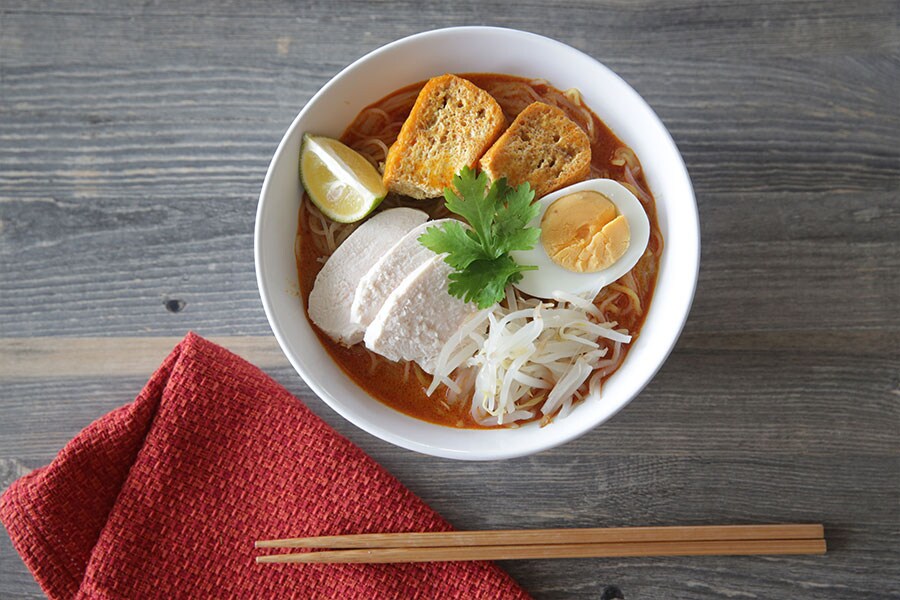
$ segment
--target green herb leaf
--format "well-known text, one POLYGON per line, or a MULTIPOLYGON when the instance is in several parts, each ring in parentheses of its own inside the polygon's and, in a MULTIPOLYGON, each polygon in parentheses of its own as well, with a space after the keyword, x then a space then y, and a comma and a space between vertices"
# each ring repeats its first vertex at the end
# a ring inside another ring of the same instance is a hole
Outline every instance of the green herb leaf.
POLYGON ((451 221, 438 226, 429 227, 418 239, 420 243, 437 254, 448 253, 444 260, 455 269, 459 270, 464 269, 475 260, 486 258, 481 245, 470 230, 464 228, 463 224, 457 221, 451 221))
POLYGON ((474 171, 468 167, 464 167, 461 172, 453 177, 453 186, 456 192, 451 188, 445 188, 444 194, 446 207, 452 212, 463 217, 472 227, 485 250, 489 249, 490 229, 494 214, 493 202, 488 200, 487 195, 489 180, 485 172, 476 176, 474 171))
POLYGON ((533 266, 525 267, 518 265, 508 254, 492 259, 482 259, 474 261, 465 269, 450 274, 449 293, 470 302, 474 302, 479 308, 488 308, 505 298, 505 288, 508 283, 514 283, 522 279, 521 271, 537 269, 533 266))
POLYGON ((540 210, 540 206, 532 202, 534 194, 528 183, 524 183, 516 188, 508 188, 505 197, 505 202, 497 209, 494 224, 494 237, 497 241, 498 249, 502 252, 508 252, 516 250, 529 250, 536 245, 540 237, 540 228, 527 227, 529 223, 537 216, 540 210))
POLYGON ((472 228, 467 230, 461 223, 446 223, 439 227, 430 227, 419 239, 421 244, 439 254, 446 254, 444 260, 457 271, 450 275, 448 292, 452 295, 476 304, 481 308, 487 308, 504 299, 506 286, 522 279, 521 271, 538 269, 537 267, 518 265, 509 254, 510 251, 532 249, 539 240, 541 229, 527 226, 539 213, 539 206, 532 203, 535 194, 527 183, 512 189, 503 178, 488 186, 489 180, 485 173, 477 174, 466 166, 453 180, 454 188, 446 188, 444 194, 446 207, 452 212, 464 218, 472 228))

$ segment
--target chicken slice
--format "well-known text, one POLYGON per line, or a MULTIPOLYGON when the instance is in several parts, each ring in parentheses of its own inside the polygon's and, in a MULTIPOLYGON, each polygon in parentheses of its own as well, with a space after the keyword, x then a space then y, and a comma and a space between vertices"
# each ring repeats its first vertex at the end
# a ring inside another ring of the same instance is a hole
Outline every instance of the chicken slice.
POLYGON ((439 226, 453 219, 441 219, 427 222, 410 231, 376 262, 360 281, 356 289, 351 311, 351 318, 365 328, 371 323, 389 296, 412 271, 435 255, 432 251, 423 246, 418 239, 428 229, 434 226, 439 226))
POLYGON ((449 274, 454 271, 443 259, 443 255, 433 255, 412 271, 388 297, 365 332, 364 341, 369 349, 394 361, 408 360, 417 362, 426 372, 433 373, 436 361, 442 348, 467 317, 477 310, 474 305, 452 296, 447 291, 449 274))
POLYGON ((408 208, 394 208, 377 214, 360 225, 334 252, 318 274, 309 297, 308 312, 311 320, 331 338, 348 346, 357 343, 363 339, 364 328, 352 320, 350 314, 355 292, 360 280, 383 254, 408 232, 426 221, 428 216, 424 211, 408 208))

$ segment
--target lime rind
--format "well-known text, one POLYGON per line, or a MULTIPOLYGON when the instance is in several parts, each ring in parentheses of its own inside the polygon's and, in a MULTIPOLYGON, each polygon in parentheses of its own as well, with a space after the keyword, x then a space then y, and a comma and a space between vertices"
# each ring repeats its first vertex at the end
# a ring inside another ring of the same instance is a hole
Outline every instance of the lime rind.
POLYGON ((357 222, 372 212, 388 194, 377 170, 360 154, 336 140, 329 138, 304 134, 300 155, 300 180, 312 203, 325 215, 332 220, 343 223, 357 222))

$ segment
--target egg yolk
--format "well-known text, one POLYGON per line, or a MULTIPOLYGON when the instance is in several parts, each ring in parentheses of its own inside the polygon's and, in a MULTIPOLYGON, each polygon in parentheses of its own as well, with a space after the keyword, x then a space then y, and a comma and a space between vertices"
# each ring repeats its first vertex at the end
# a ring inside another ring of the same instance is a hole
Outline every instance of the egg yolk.
POLYGON ((559 266, 570 271, 582 273, 592 273, 606 269, 622 257, 630 244, 630 231, 628 223, 623 215, 618 215, 616 207, 605 195, 594 191, 582 191, 567 195, 555 201, 548 207, 541 221, 541 241, 550 258, 559 266))

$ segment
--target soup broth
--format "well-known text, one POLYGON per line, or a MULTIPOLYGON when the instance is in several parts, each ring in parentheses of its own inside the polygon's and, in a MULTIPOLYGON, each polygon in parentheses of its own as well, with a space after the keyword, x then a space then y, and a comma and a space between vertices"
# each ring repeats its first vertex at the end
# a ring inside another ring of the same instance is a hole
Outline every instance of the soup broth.
MULTIPOLYGON (((509 123, 530 103, 540 101, 559 107, 584 130, 591 142, 591 178, 610 178, 628 187, 640 201, 650 220, 650 240, 642 258, 630 272, 601 291, 593 302, 608 319, 637 338, 652 300, 663 243, 658 224, 655 204, 637 157, 582 101, 577 90, 561 91, 544 81, 497 74, 461 74, 497 99, 509 123)), ((470 415, 470 398, 456 398, 442 385, 430 398, 425 392, 432 379, 414 363, 394 363, 370 351, 362 344, 346 347, 337 343, 313 325, 321 343, 344 372, 370 395, 385 404, 412 417, 433 423, 458 428, 483 428, 470 415)), ((384 161, 389 147, 394 142, 425 81, 401 89, 362 110, 340 138, 342 142, 361 153, 377 166, 384 161)), ((302 297, 306 306, 317 274, 332 250, 352 232, 354 225, 335 224, 322 217, 305 196, 301 204, 295 251, 302 297)), ((433 218, 451 217, 443 205, 443 199, 417 200, 391 194, 378 209, 407 206, 423 210, 433 218)), ((604 369, 602 381, 611 376, 623 361, 630 345, 609 342, 610 365, 604 369)))

